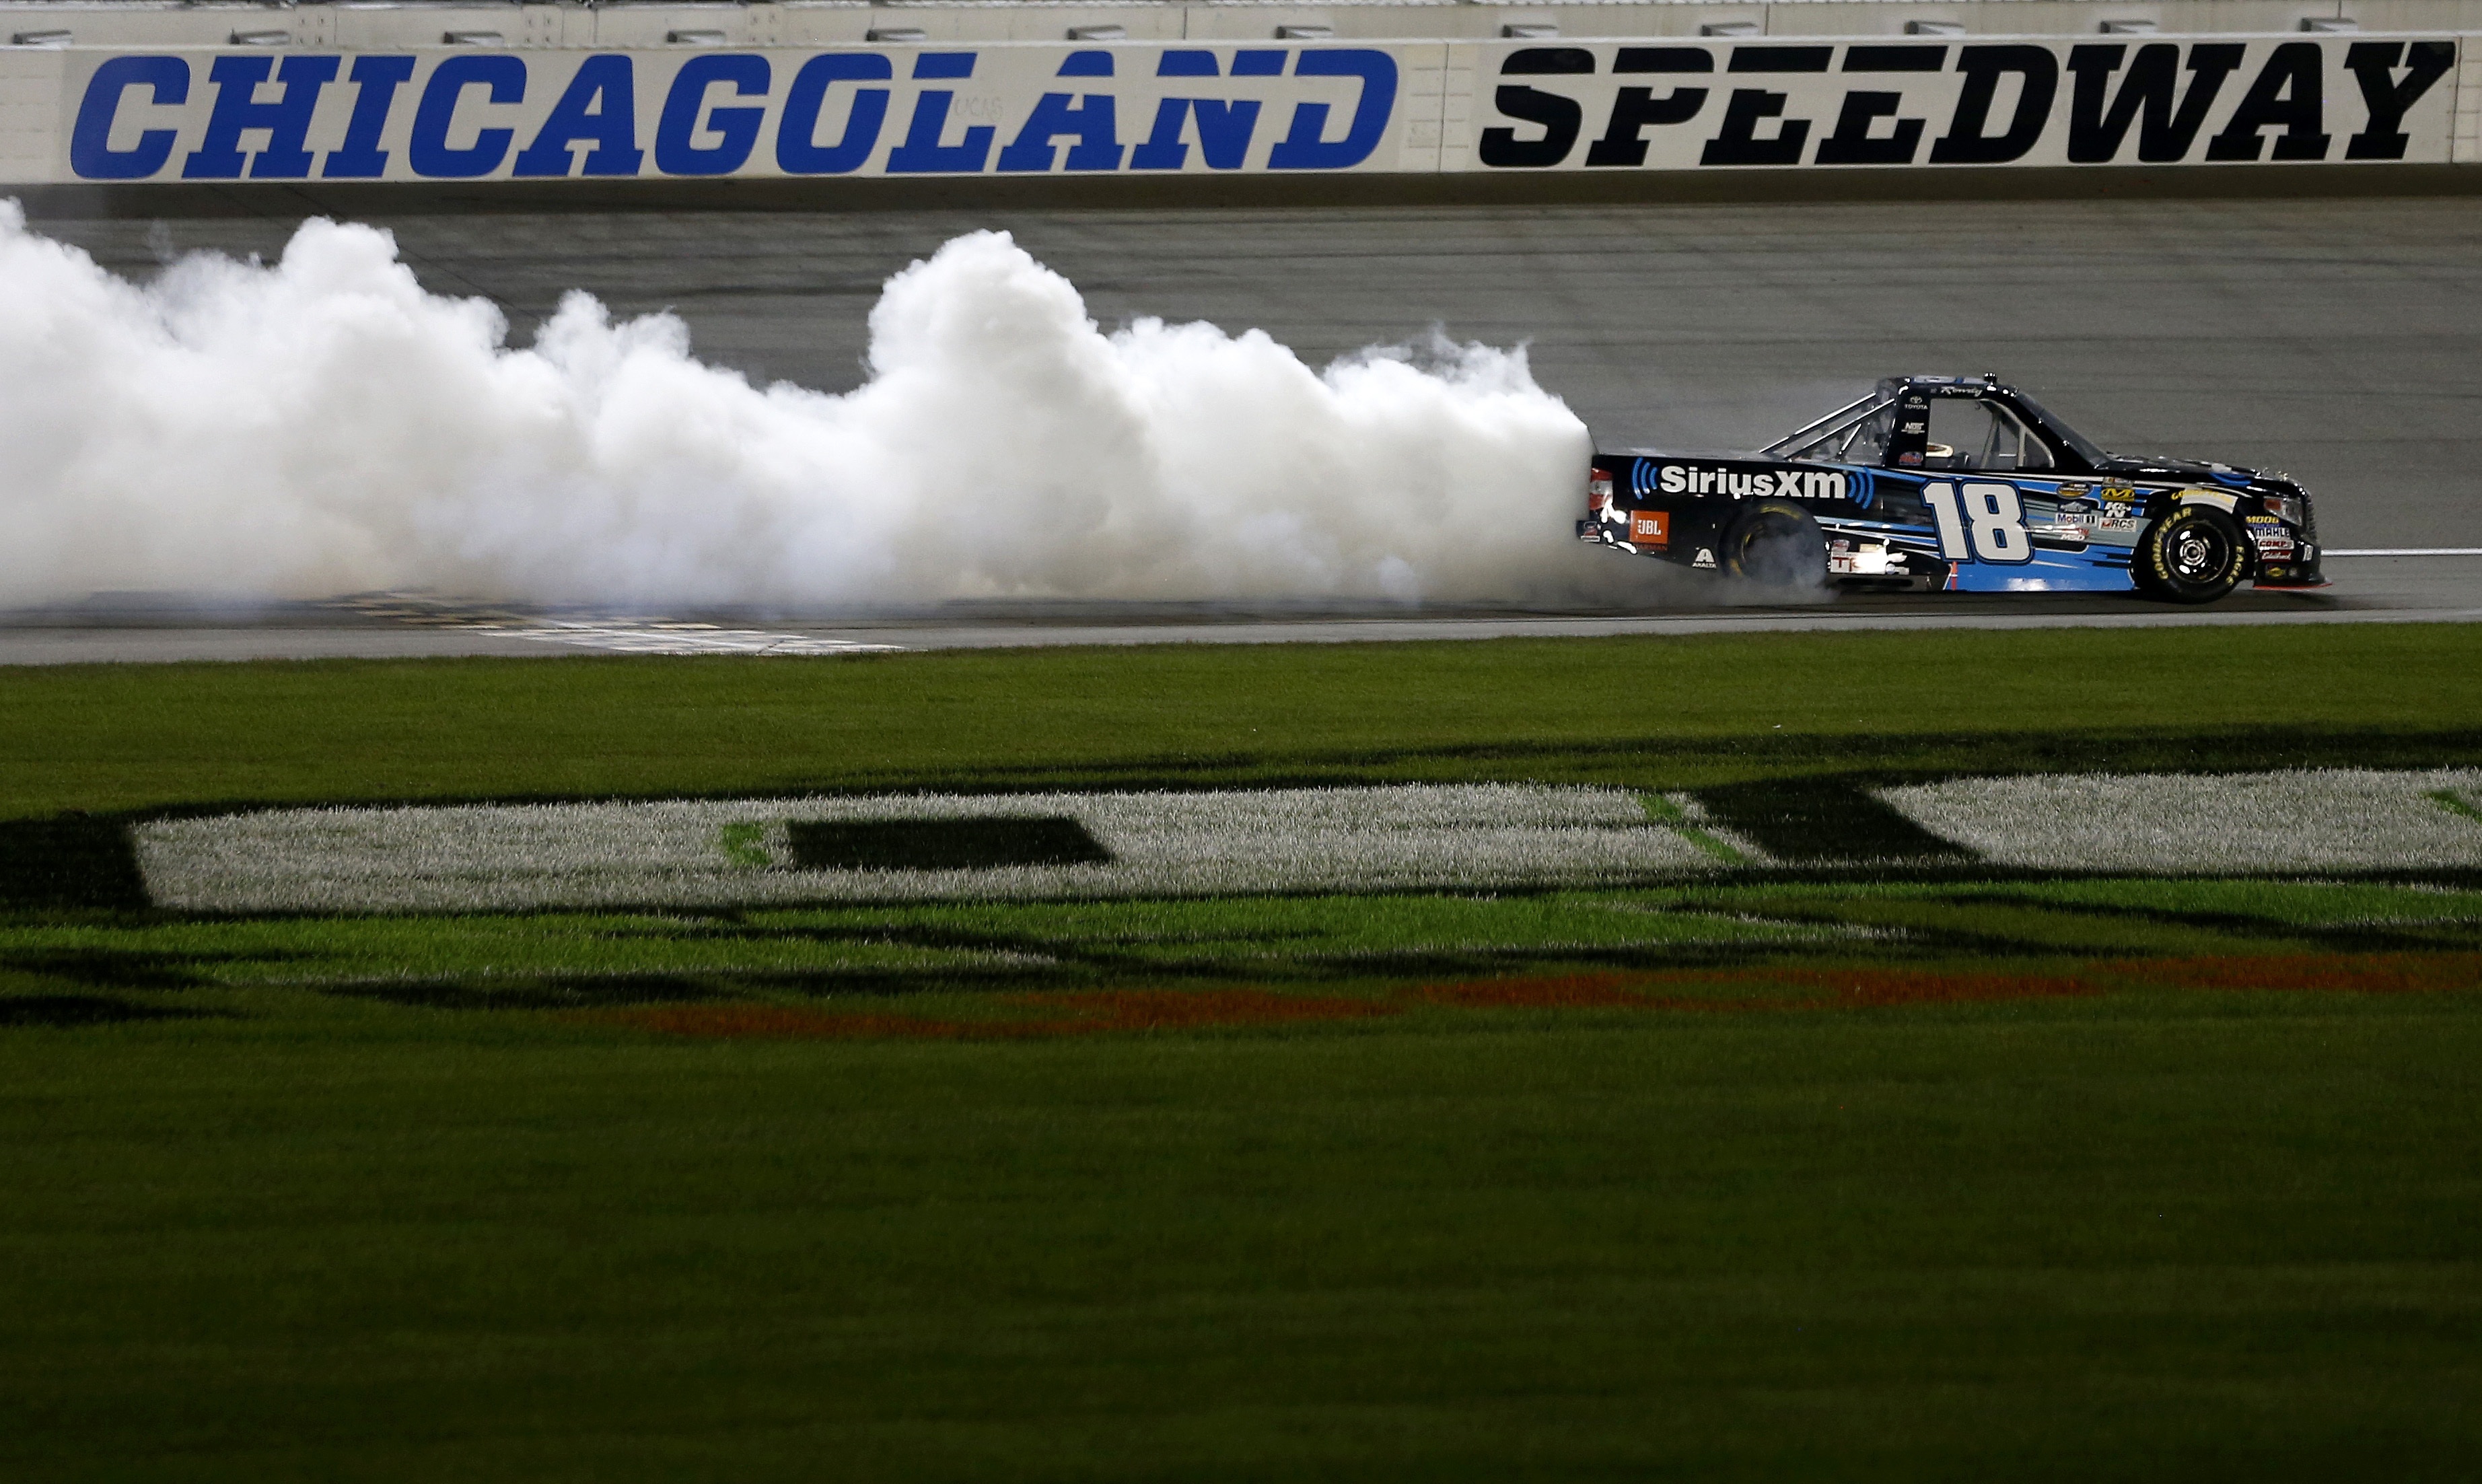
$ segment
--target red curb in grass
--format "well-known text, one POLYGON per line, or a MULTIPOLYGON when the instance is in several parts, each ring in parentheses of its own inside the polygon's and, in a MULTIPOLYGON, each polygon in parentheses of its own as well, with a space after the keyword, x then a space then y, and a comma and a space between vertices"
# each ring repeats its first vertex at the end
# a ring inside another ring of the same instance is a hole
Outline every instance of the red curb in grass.
POLYGON ((2439 993, 2482 988, 2482 952, 2415 953, 2353 954, 2131 961, 2106 966, 2104 971, 2149 982, 2150 987, 2233 991, 2335 992, 2372 994, 2439 993))
POLYGON ((1488 979, 1420 987, 1411 993, 1433 1003, 1473 1008, 1635 1008, 1715 1011, 1848 1008, 2092 995, 2124 989, 2365 993, 2439 993, 2482 988, 2482 952, 2270 956, 2112 961, 2073 974, 2018 975, 1882 967, 1836 969, 1794 968, 1681 974, 1608 974, 1488 979), (1690 996, 1657 991, 1728 988, 1757 984, 1811 988, 1810 997, 1690 996))
POLYGON ((2043 976, 1941 972, 1918 969, 1875 967, 1835 970, 1802 969, 1738 971, 1733 973, 1641 975, 1616 974, 1479 980, 1421 987, 1412 993, 1432 1003, 1469 1008, 1626 1008, 1719 1012, 1876 1007, 1919 1003, 1977 1001, 2101 994, 2106 987, 2076 976, 2043 976), (1803 986, 1820 992, 1809 997, 1695 997, 1650 992, 1678 988, 1721 989, 1755 984, 1803 986))
POLYGON ((1067 1019, 962 1020, 893 1015, 843 1015, 771 1005, 670 1005, 578 1013, 575 1018, 683 1036, 764 1039, 847 1039, 879 1037, 963 1040, 1019 1039, 1209 1026, 1360 1019, 1396 1015, 1397 1007, 1374 1000, 1302 997, 1257 991, 1107 991, 1008 996, 1005 1002, 1070 1012, 1067 1019))
POLYGON ((2388 994, 2450 992, 2482 988, 2482 952, 2114 960, 2073 974, 2010 974, 1888 967, 1504 977, 1415 986, 1386 999, 1313 997, 1253 990, 1127 990, 1012 994, 996 1002, 1051 1012, 1043 1019, 964 1020, 888 1014, 844 1014, 764 1004, 677 1004, 571 1013, 569 1019, 695 1038, 1013 1040, 1141 1031, 1385 1018, 1400 1014, 1410 1002, 1457 1009, 1619 1009, 1725 1013, 1865 1008, 2098 995, 2124 989, 2388 994), (1802 996, 1751 996, 1745 990, 1759 985, 1810 990, 1802 996))

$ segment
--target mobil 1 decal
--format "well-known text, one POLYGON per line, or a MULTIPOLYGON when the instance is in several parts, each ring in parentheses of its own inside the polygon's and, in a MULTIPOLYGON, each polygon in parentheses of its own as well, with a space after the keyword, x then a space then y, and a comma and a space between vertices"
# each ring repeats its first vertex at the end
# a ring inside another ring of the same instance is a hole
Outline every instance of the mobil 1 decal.
POLYGON ((1545 170, 2361 162, 2447 162, 2450 149, 2457 40, 2436 38, 2325 37, 2075 40, 1490 45, 1480 49, 1472 157, 1475 168, 1545 170))

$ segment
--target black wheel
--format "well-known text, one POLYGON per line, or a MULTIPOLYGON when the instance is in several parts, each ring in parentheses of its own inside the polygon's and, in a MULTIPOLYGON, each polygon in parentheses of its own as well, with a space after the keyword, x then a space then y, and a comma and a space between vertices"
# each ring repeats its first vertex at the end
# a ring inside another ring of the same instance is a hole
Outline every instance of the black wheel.
POLYGON ((1745 507, 1726 532, 1720 556, 1724 572, 1765 587, 1789 590, 1822 588, 1826 580, 1826 542, 1814 518, 1803 507, 1782 501, 1757 501, 1745 507))
POLYGON ((2132 554, 2132 571, 2138 591, 2160 600, 2192 604, 2209 603, 2228 595, 2247 572, 2250 549, 2239 524, 2222 512, 2200 504, 2178 507, 2148 527, 2132 554))

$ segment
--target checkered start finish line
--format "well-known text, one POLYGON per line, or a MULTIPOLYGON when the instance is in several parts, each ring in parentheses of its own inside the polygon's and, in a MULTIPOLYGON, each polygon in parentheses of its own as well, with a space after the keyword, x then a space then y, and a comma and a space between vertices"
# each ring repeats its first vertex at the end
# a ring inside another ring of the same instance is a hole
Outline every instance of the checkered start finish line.
POLYGON ((274 810, 139 823, 131 835, 149 898, 162 907, 205 912, 454 911, 639 905, 716 906, 809 901, 1039 898, 1581 886, 1696 878, 1750 867, 1916 861, 2091 872, 2238 874, 2482 867, 2482 769, 2408 772, 2327 770, 2214 776, 2077 775, 1967 779, 1851 793, 1860 827, 1824 850, 1779 823, 1759 827, 1691 793, 1645 794, 1606 787, 1486 784, 1178 793, 939 795, 274 810))

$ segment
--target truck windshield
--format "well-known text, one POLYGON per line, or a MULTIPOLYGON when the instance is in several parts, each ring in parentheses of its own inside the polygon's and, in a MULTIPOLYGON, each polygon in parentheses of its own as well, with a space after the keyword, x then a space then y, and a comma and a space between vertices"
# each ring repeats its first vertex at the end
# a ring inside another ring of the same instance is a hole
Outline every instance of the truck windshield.
POLYGON ((1764 456, 1781 459, 1876 465, 1883 458, 1892 421, 1893 400, 1867 396, 1761 450, 1764 456))

